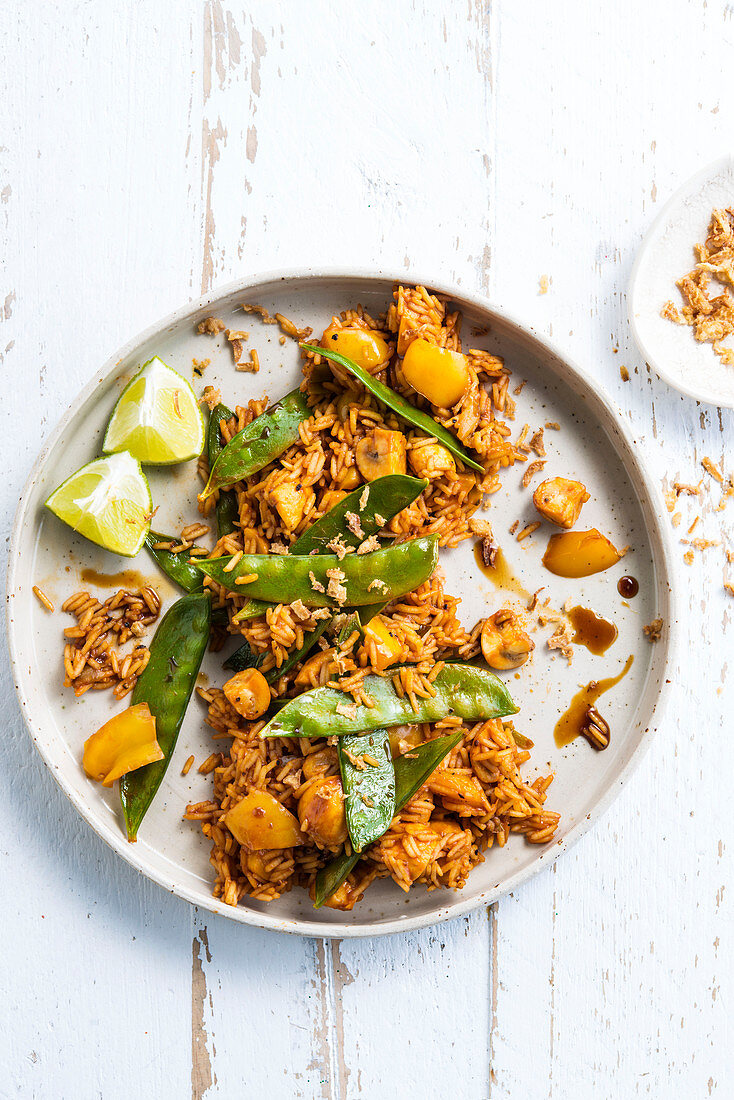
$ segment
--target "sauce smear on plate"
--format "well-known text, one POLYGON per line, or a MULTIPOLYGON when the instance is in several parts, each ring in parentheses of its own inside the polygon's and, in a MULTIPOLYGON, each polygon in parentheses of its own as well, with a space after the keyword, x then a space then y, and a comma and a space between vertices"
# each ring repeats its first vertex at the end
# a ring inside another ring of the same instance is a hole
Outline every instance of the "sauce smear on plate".
POLYGON ((555 742, 558 747, 563 747, 579 736, 584 736, 594 748, 601 751, 608 746, 610 739, 610 727, 596 709, 595 704, 599 697, 621 681, 631 667, 635 657, 631 654, 628 658, 622 671, 616 676, 597 681, 591 681, 574 696, 566 712, 559 718, 554 731, 555 742))

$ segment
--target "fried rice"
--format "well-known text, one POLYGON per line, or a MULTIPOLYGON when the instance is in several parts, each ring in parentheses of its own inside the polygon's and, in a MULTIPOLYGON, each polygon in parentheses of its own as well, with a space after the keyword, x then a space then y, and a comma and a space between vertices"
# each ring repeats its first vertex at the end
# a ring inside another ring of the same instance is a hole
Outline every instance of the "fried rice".
MULTIPOLYGON (((452 715, 440 722, 405 726, 389 731, 394 756, 447 732, 461 731, 463 739, 393 820, 387 833, 367 849, 347 881, 325 904, 350 910, 375 878, 390 877, 404 891, 415 883, 458 890, 494 843, 503 846, 514 831, 531 843, 548 844, 556 831, 560 814, 543 809, 552 775, 525 782, 519 769, 529 760, 531 743, 505 719, 466 723, 452 715)), ((470 383, 463 397, 451 410, 433 407, 403 380, 400 357, 416 337, 461 352, 461 314, 447 310, 447 301, 421 287, 399 287, 385 314, 373 319, 360 305, 331 318, 330 329, 363 329, 381 336, 390 354, 373 373, 439 421, 480 457, 484 472, 473 471, 457 460, 455 469, 420 467, 430 484, 417 500, 384 525, 379 537, 401 541, 435 533, 441 547, 455 547, 473 535, 470 520, 487 496, 499 490, 501 470, 527 458, 527 448, 513 443, 509 424, 515 408, 508 390, 509 374, 501 359, 481 349, 466 349, 470 383)), ((303 354, 304 391, 312 414, 301 426, 299 440, 269 466, 234 486, 239 514, 238 530, 218 540, 210 557, 240 553, 287 553, 291 543, 345 495, 363 483, 354 455, 358 442, 378 427, 404 434, 408 456, 434 442, 383 406, 346 371, 307 349, 303 354), (277 490, 297 487, 303 507, 290 525, 276 506, 277 490)), ((283 850, 250 851, 240 846, 222 819, 251 790, 265 791, 298 816, 299 804, 326 778, 340 775, 335 739, 259 738, 264 721, 247 722, 234 710, 219 687, 200 690, 219 751, 207 762, 213 775, 212 797, 187 808, 186 819, 198 822, 213 845, 210 858, 216 875, 213 895, 234 906, 245 896, 262 901, 274 900, 296 885, 312 890, 316 874, 337 851, 307 833, 307 843, 283 850)), ((317 649, 270 684, 273 699, 288 698, 310 688, 327 684, 370 706, 362 684, 368 673, 391 677, 398 693, 412 700, 433 693, 432 681, 446 658, 473 659, 479 652, 482 620, 467 631, 458 617, 458 600, 445 592, 440 567, 426 583, 384 607, 380 617, 399 647, 387 669, 373 639, 355 631, 338 645, 335 630, 320 637, 317 649)), ((215 607, 226 607, 229 622, 212 639, 215 649, 231 634, 247 642, 264 672, 279 669, 317 625, 318 611, 280 603, 253 619, 237 621, 247 595, 229 592, 207 577, 215 607)), ((234 416, 219 426, 227 442, 269 406, 265 395, 236 408, 234 416)), ((204 518, 211 515, 218 500, 215 493, 199 503, 204 518)), ((210 472, 202 456, 198 473, 205 483, 210 472)), ((278 318, 284 333, 297 327, 278 318)))

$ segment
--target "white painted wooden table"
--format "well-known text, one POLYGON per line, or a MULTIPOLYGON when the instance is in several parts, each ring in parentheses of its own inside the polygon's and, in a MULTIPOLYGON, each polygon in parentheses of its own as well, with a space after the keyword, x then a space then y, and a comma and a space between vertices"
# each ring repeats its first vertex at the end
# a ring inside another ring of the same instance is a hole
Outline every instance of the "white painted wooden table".
MULTIPOLYGON (((6 529, 40 442, 75 393, 120 342, 192 296, 249 271, 312 264, 416 268, 480 290, 546 331, 590 370, 617 402, 658 480, 698 480, 703 454, 731 469, 734 415, 681 398, 650 374, 630 343, 624 293, 636 247, 660 203, 692 170, 731 149, 734 16, 725 0, 624 0, 612 5, 524 0, 250 0, 246 1, 7 0, 0 5, 0 221, 3 268, 0 292, 2 498, 6 529)), ((31 748, 3 659, 0 824, 4 950, 0 959, 0 1096, 25 1098, 312 1097, 610 1098, 734 1096, 731 825, 733 604, 722 588, 723 554, 719 547, 680 567, 686 618, 668 720, 636 776, 602 822, 550 871, 488 910, 429 931, 378 940, 325 943, 267 934, 201 914, 146 882, 107 850, 65 800, 31 748)), ((709 508, 699 533, 732 540, 734 515, 709 508)))

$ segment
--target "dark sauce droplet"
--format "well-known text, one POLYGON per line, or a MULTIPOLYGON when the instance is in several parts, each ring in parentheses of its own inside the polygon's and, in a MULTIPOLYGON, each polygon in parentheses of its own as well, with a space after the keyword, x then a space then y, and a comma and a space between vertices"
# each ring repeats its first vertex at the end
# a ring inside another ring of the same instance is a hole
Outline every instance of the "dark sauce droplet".
POLYGON ((626 575, 619 579, 617 586, 619 594, 627 599, 635 598, 639 591, 639 583, 636 578, 626 575))

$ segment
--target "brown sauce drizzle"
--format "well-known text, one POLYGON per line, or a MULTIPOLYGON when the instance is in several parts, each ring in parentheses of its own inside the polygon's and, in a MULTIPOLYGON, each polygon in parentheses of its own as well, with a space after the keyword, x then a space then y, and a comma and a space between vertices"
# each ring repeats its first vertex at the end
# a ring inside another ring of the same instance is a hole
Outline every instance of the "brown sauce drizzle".
POLYGON ((132 569, 123 570, 113 574, 106 574, 86 566, 81 572, 81 578, 82 582, 95 585, 104 588, 126 587, 135 589, 147 586, 151 583, 149 579, 143 576, 138 570, 132 569))
POLYGON ((568 744, 578 736, 584 736, 594 748, 600 751, 607 747, 611 736, 609 724, 602 717, 594 705, 599 697, 621 681, 633 664, 634 656, 630 654, 622 671, 616 676, 597 681, 591 681, 574 696, 566 712, 559 718, 554 731, 555 743, 559 748, 568 744))
POLYGON ((614 623, 599 616, 591 609, 580 606, 574 606, 568 613, 568 618, 575 632, 572 643, 585 646, 593 655, 603 655, 615 641, 618 635, 618 631, 614 623))
POLYGON ((474 552, 475 561, 482 573, 489 578, 497 588, 514 593, 523 599, 529 599, 531 594, 514 575, 501 548, 493 545, 487 554, 483 553, 483 541, 475 543, 474 552))
POLYGON ((639 591, 639 583, 635 577, 626 575, 619 579, 617 586, 618 591, 621 596, 627 599, 635 598, 639 591))

